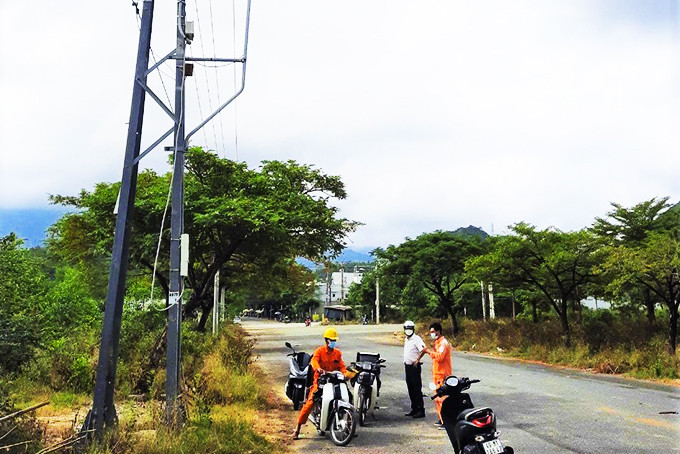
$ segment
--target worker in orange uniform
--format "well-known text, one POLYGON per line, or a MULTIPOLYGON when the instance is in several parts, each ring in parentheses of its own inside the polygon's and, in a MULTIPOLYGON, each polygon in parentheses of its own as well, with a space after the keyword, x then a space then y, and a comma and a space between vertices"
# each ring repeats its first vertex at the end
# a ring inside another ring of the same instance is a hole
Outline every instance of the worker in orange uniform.
MULTIPOLYGON (((429 327, 430 336, 433 341, 433 349, 426 348, 420 353, 419 358, 425 354, 429 354, 432 359, 432 374, 434 383, 437 387, 441 386, 445 378, 452 375, 452 363, 451 359, 452 347, 446 338, 442 335, 442 327, 440 323, 434 322, 429 327)), ((438 419, 435 425, 439 428, 443 428, 441 413, 443 398, 438 397, 434 399, 438 419)))
POLYGON ((314 372, 314 380, 307 400, 301 409, 299 415, 296 428, 293 433, 293 439, 298 439, 301 426, 306 423, 313 406, 314 400, 314 395, 318 389, 318 380, 319 376, 326 372, 339 371, 348 378, 352 376, 352 372, 347 370, 340 350, 336 348, 336 343, 339 338, 337 331, 333 328, 327 328, 323 334, 325 345, 316 349, 312 356, 310 364, 314 372))

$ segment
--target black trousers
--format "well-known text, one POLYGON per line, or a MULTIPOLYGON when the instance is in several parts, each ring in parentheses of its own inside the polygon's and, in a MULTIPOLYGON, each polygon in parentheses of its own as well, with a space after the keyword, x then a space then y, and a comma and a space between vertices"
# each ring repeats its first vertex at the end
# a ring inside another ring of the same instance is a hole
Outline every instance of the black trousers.
POLYGON ((405 364, 405 370, 406 382, 411 403, 411 410, 415 412, 418 411, 424 411, 424 406, 422 390, 421 370, 421 366, 419 363, 417 366, 413 365, 405 364))

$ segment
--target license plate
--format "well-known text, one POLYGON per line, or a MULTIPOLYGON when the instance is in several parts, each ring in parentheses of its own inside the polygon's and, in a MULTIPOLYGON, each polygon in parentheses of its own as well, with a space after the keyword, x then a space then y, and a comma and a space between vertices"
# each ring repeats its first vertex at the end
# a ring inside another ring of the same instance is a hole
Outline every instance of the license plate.
POLYGON ((482 444, 485 454, 503 454, 504 450, 502 443, 497 439, 492 440, 482 444))

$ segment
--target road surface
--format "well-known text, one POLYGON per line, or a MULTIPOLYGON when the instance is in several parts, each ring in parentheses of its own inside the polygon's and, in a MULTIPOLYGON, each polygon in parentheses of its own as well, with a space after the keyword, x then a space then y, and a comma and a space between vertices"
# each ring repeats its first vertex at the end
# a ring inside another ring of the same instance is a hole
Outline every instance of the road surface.
MULTIPOLYGON (((494 358, 455 352, 453 358, 454 374, 483 380, 468 390, 476 406, 490 406, 495 410, 502 441, 519 453, 680 453, 680 388, 494 358)), ((294 449, 310 453, 448 453, 453 451, 445 432, 434 428, 435 415, 432 401, 425 399, 427 418, 416 420, 402 416, 410 407, 405 383, 401 341, 397 334, 401 332, 400 325, 337 325, 340 337, 338 345, 347 364, 354 359, 357 351, 377 351, 387 360, 387 368, 383 369, 381 395, 378 401, 377 420, 368 419, 369 425, 357 428, 357 437, 345 448, 336 448, 328 436, 319 437, 310 422, 302 427, 302 440, 291 442, 294 449)), ((308 328, 298 323, 287 324, 258 320, 244 320, 243 326, 257 338, 256 349, 260 364, 280 387, 279 393, 289 403, 283 392, 288 370, 285 341, 289 341, 299 349, 310 353, 323 343, 321 336, 325 327, 314 324, 308 328)), ((424 392, 428 392, 427 385, 431 380, 431 362, 426 356, 423 376, 424 392)), ((290 403, 290 427, 292 433, 297 415, 290 403)))

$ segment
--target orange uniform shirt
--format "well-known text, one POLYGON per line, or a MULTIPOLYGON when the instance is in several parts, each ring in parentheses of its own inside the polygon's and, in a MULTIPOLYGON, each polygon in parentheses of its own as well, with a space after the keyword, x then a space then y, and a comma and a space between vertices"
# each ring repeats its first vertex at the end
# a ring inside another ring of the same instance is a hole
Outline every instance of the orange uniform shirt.
POLYGON ((347 375, 347 370, 344 362, 342 358, 342 354, 340 350, 336 348, 329 350, 325 345, 315 350, 311 359, 311 365, 315 373, 315 382, 318 377, 318 369, 322 369, 326 371, 339 371, 346 375, 347 375))
POLYGON ((452 347, 448 341, 442 336, 435 341, 434 348, 430 353, 432 359, 433 369, 433 380, 437 383, 444 380, 448 376, 452 375, 452 364, 451 357, 452 347))

